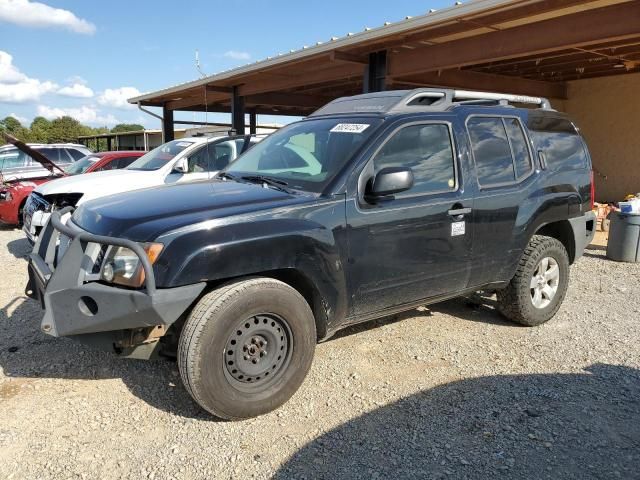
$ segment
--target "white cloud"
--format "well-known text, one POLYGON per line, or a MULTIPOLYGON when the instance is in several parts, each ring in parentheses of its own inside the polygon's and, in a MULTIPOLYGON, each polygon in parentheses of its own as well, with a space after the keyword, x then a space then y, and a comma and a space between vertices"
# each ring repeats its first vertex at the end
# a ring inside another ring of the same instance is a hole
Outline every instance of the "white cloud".
POLYGON ((244 60, 246 61, 251 59, 251 54, 247 52, 241 51, 229 50, 222 55, 225 57, 230 58, 236 60, 244 60))
POLYGON ((13 118, 17 120, 24 126, 28 126, 29 122, 29 121, 26 117, 20 116, 14 113, 10 113, 8 116, 13 118))
POLYGON ((13 65, 13 57, 6 52, 0 50, 0 102, 11 103, 22 103, 32 101, 37 101, 44 94, 54 91, 59 87, 55 83, 48 81, 41 81, 37 79, 28 77, 13 65))
POLYGON ((98 97, 98 102, 100 105, 122 109, 126 109, 135 108, 135 105, 128 103, 127 99, 138 96, 142 93, 137 88, 133 87, 120 87, 122 88, 106 89, 98 97))
POLYGON ((60 95, 71 97, 82 98, 89 98, 93 97, 94 93, 92 89, 83 84, 79 83, 75 83, 71 85, 61 88, 56 92, 60 95))
POLYGON ((71 84, 76 84, 87 85, 88 81, 81 76, 77 75, 73 75, 75 76, 68 77, 66 81, 71 84))
POLYGON ((28 0, 0 0, 0 22, 2 21, 22 26, 41 28, 54 27, 63 28, 81 34, 93 34, 96 29, 95 25, 83 19, 79 18, 74 14, 67 10, 52 7, 45 4, 28 0))
POLYGON ((53 119, 65 116, 69 116, 85 124, 102 126, 105 125, 114 125, 121 122, 111 114, 103 114, 100 110, 90 106, 82 106, 78 108, 63 108, 51 107, 44 105, 39 105, 37 108, 37 114, 48 119, 53 119))

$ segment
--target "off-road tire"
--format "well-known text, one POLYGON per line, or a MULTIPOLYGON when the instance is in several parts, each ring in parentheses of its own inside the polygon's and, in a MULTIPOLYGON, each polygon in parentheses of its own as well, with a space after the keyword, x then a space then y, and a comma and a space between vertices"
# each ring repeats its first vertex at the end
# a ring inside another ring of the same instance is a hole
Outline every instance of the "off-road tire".
POLYGON ((555 238, 539 235, 534 235, 531 239, 522 256, 515 274, 506 288, 497 291, 498 310, 507 318, 517 323, 527 326, 538 326, 550 320, 558 311, 566 294, 569 281, 569 257, 563 244, 555 238), (560 276, 558 287, 555 295, 550 304, 543 308, 534 307, 531 296, 530 283, 538 263, 545 257, 550 257, 556 260, 559 268, 560 276))
POLYGON ((274 410, 292 397, 304 380, 311 365, 317 340, 314 317, 308 304, 299 292, 283 282, 268 278, 249 278, 224 285, 204 295, 191 311, 182 330, 178 347, 178 365, 182 380, 188 392, 203 409, 220 418, 230 420, 254 417, 274 410), (247 392, 243 384, 231 377, 225 364, 228 343, 244 320, 262 314, 273 314, 286 321, 290 339, 288 346, 288 362, 272 375, 264 388, 247 392))

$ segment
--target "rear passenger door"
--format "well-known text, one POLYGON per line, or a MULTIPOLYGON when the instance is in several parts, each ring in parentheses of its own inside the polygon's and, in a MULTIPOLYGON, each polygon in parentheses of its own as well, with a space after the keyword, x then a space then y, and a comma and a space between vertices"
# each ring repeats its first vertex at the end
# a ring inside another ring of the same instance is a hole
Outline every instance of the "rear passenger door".
POLYGON ((514 262, 519 258, 523 243, 524 225, 519 225, 519 213, 522 208, 527 208, 533 190, 532 185, 535 181, 533 157, 531 146, 522 122, 518 116, 473 115, 468 117, 466 123, 477 180, 477 194, 474 201, 473 212, 474 231, 472 269, 469 286, 478 286, 494 281, 507 280, 514 262))
POLYGON ((455 116, 431 117, 427 120, 402 124, 389 134, 373 155, 362 174, 356 200, 347 202, 347 223, 349 227, 349 256, 348 275, 352 297, 351 316, 360 316, 394 306, 416 302, 423 299, 462 290, 467 286, 471 249, 472 227, 467 221, 471 210, 472 194, 464 189, 454 134, 456 127, 455 116), (372 202, 364 199, 362 182, 386 167, 411 167, 414 177, 414 187, 390 198, 372 202))

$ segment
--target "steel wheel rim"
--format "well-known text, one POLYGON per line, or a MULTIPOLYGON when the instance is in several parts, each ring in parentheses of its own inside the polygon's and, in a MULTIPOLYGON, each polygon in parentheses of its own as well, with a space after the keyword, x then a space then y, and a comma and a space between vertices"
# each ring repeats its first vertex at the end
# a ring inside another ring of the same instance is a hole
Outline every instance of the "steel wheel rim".
POLYGON ((293 346, 291 330, 287 322, 276 314, 265 314, 254 315, 237 323, 233 331, 227 340, 225 349, 223 353, 224 371, 226 377, 232 385, 241 390, 249 391, 261 389, 271 384, 281 376, 289 362, 293 346))
POLYGON ((534 307, 539 309, 543 309, 549 306, 557 294, 560 280, 560 272, 558 262, 552 257, 543 257, 534 270, 530 283, 530 290, 531 300, 534 307))

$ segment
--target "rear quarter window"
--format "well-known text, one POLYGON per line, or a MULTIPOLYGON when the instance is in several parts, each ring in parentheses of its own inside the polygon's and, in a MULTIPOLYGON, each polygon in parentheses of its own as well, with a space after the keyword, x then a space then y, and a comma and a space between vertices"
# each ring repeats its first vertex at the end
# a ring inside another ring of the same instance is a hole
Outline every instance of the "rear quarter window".
POLYGON ((530 120, 529 125, 530 134, 538 151, 543 153, 548 169, 553 170, 565 170, 582 169, 588 167, 588 158, 582 138, 571 122, 565 119, 552 117, 538 117, 530 120))

